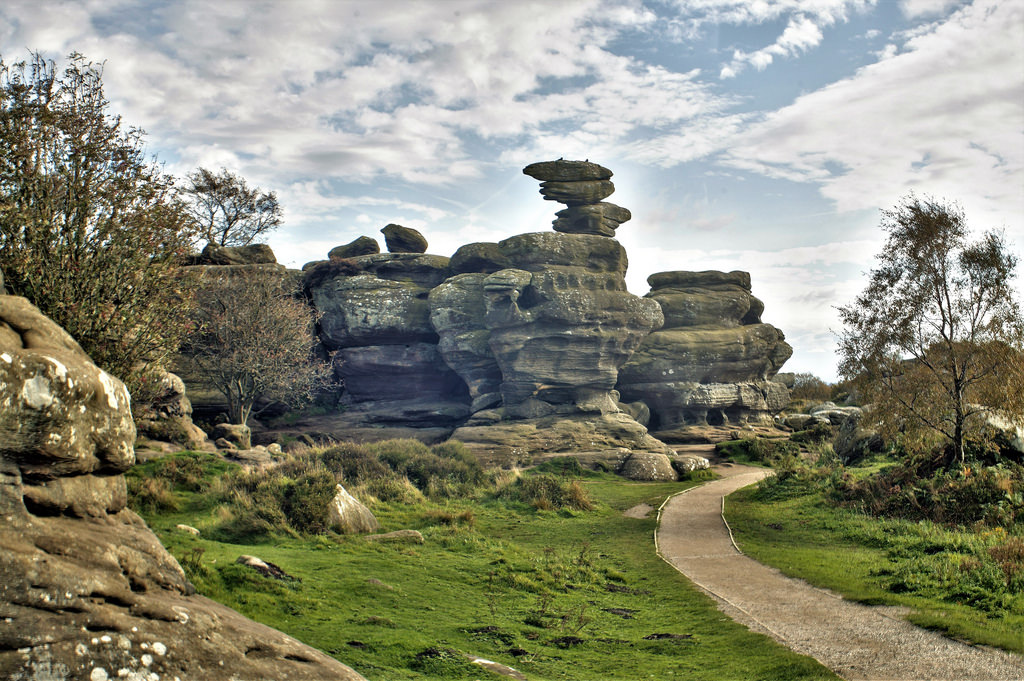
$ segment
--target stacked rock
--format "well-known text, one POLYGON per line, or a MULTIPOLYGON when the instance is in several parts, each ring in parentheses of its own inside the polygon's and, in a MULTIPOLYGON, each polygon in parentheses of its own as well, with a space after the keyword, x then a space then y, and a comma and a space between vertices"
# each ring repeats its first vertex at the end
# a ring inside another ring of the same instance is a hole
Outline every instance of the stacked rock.
POLYGON ((665 319, 664 327, 646 337, 635 353, 620 371, 618 387, 623 399, 643 401, 650 409, 653 428, 661 439, 685 439, 687 427, 755 425, 771 425, 772 417, 788 403, 788 391, 784 385, 770 380, 793 353, 782 332, 773 326, 761 322, 764 304, 751 294, 750 275, 745 272, 676 272, 656 273, 647 279, 653 290, 646 296, 660 304, 665 319))
POLYGON ((602 201, 614 192, 614 185, 610 180, 612 173, 609 169, 588 161, 571 161, 560 160, 535 163, 523 169, 524 173, 542 182, 540 192, 546 200, 556 201, 567 205, 567 209, 557 212, 553 227, 558 232, 577 234, 590 234, 609 237, 613 237, 618 226, 631 218, 630 211, 614 204, 602 201))

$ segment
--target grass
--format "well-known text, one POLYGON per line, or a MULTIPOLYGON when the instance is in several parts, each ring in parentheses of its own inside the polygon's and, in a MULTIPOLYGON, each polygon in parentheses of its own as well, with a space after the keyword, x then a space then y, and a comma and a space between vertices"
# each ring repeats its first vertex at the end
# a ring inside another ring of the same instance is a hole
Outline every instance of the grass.
POLYGON ((371 506, 384 531, 413 528, 423 533, 424 544, 377 544, 356 535, 281 533, 239 545, 209 539, 223 512, 205 491, 173 486, 175 505, 142 507, 145 518, 184 567, 202 593, 337 657, 372 681, 412 679, 480 679, 489 675, 463 658, 467 652, 512 666, 536 681, 560 679, 837 679, 824 667, 732 622, 677 572, 655 556, 652 537, 656 520, 624 518, 621 511, 641 503, 657 507, 666 497, 696 483, 634 483, 609 475, 549 466, 541 475, 558 478, 569 493, 567 505, 554 506, 550 481, 544 482, 539 499, 513 494, 502 496, 497 490, 515 480, 494 480, 457 499, 427 494, 411 501, 378 501, 371 506), (239 554, 252 554, 280 566, 296 580, 278 582, 233 563, 239 554), (179 522, 201 529, 201 538, 174 529, 179 522))
MULTIPOLYGON (((955 637, 1024 654, 1024 543, 1019 535, 997 527, 975 531, 923 521, 877 518, 830 505, 819 488, 793 478, 791 483, 768 485, 764 489, 750 488, 731 494, 726 505, 727 518, 742 549, 756 560, 777 567, 785 573, 863 603, 903 606, 911 610, 907 618, 919 626, 938 630, 955 637)), ((874 471, 879 462, 871 462, 874 471)))

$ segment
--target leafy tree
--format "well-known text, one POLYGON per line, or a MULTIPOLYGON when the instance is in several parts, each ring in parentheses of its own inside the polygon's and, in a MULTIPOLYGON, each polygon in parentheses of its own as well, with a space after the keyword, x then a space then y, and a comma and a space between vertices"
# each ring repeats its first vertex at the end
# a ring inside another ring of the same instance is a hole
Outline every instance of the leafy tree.
POLYGON ((794 383, 791 392, 791 398, 795 400, 804 400, 821 402, 831 398, 831 387, 824 381, 818 377, 810 373, 796 373, 794 377, 794 383))
POLYGON ((78 54, 70 54, 64 74, 58 75, 55 64, 34 53, 29 61, 9 64, 0 59, 0 263, 10 292, 26 297, 74 336, 100 366, 126 380, 136 394, 143 383, 145 365, 161 362, 177 348, 188 327, 189 296, 177 274, 179 261, 192 240, 191 223, 169 175, 145 156, 143 131, 122 125, 120 117, 109 114, 102 86, 102 69, 78 54))
POLYGON ((297 284, 281 268, 274 266, 202 267, 196 292, 198 327, 182 347, 182 355, 199 370, 198 375, 222 393, 228 402, 228 418, 232 423, 246 424, 258 400, 270 400, 274 403, 296 404, 309 399, 328 374, 328 365, 314 361, 312 355, 316 342, 312 328, 317 318, 317 312, 303 300, 296 298, 297 284))
POLYGON ((281 211, 275 192, 263 192, 257 187, 250 188, 244 179, 223 168, 218 174, 201 167, 187 175, 187 182, 184 191, 190 198, 190 211, 197 222, 202 239, 221 246, 240 246, 249 244, 260 235, 275 229, 281 224, 281 211))
POLYGON ((1024 321, 1012 287, 1017 262, 1000 232, 989 231, 972 243, 962 208, 909 195, 893 210, 883 212, 882 228, 889 234, 886 246, 877 257, 879 267, 871 271, 868 286, 852 304, 838 309, 845 328, 840 337, 841 373, 856 382, 864 400, 875 404, 872 413, 886 434, 899 437, 906 448, 913 450, 946 443, 946 467, 964 463, 969 440, 981 438, 986 413, 1019 422, 1024 421, 1024 321))

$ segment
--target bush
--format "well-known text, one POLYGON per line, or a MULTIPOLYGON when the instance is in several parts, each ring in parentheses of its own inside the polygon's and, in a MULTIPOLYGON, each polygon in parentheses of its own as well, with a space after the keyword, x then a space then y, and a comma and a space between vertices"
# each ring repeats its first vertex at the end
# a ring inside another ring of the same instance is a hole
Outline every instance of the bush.
POLYGON ((586 491, 577 480, 566 482, 551 474, 543 473, 518 478, 498 491, 498 497, 528 504, 540 510, 551 510, 563 508, 586 511, 592 510, 593 505, 586 491))
POLYGON ((180 506, 172 491, 170 482, 163 478, 149 478, 127 477, 127 486, 129 505, 135 512, 144 513, 173 512, 178 510, 180 506))

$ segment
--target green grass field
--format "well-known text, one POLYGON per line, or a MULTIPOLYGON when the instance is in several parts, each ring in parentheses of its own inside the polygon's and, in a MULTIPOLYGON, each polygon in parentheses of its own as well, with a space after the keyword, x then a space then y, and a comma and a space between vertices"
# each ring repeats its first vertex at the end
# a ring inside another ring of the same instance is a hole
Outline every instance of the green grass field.
MULTIPOLYGON (((666 497, 696 483, 633 483, 611 475, 585 473, 580 482, 594 503, 594 511, 544 510, 482 491, 473 498, 421 501, 413 504, 377 503, 372 508, 384 530, 415 529, 423 533, 424 544, 375 544, 359 536, 282 534, 253 544, 230 544, 197 537, 174 529, 179 522, 199 528, 206 537, 225 515, 204 491, 213 477, 224 473, 223 467, 205 458, 205 482, 173 489, 179 510, 144 513, 147 521, 182 564, 202 593, 336 656, 371 680, 491 678, 491 674, 468 662, 462 654, 473 654, 514 667, 532 680, 693 679, 744 680, 836 679, 826 668, 732 622, 676 571, 656 557, 653 546, 654 518, 630 519, 621 511, 644 502, 657 508, 666 497), (234 563, 240 554, 252 554, 283 567, 296 581, 275 581, 234 563)), ((144 478, 148 471, 144 466, 133 475, 144 478)))
POLYGON ((932 522, 875 518, 831 505, 820 493, 794 481, 792 496, 776 489, 768 500, 751 487, 732 494, 726 502, 726 517, 742 550, 757 560, 781 569, 784 573, 833 590, 850 599, 866 603, 904 606, 911 609, 908 619, 918 625, 943 631, 954 637, 1024 653, 1024 543, 1019 535, 998 528, 976 531, 942 526, 932 522))

